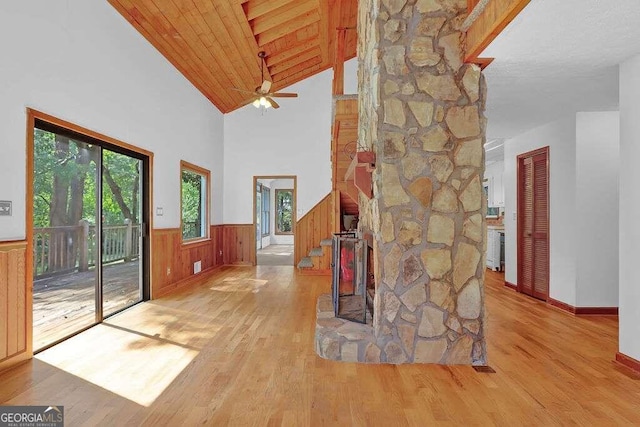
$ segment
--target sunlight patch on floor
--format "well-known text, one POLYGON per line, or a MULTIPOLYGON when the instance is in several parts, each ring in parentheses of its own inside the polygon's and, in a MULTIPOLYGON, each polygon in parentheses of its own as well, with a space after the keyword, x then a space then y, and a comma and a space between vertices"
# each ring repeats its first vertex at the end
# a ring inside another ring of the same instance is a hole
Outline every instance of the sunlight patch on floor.
POLYGON ((266 280, 251 279, 235 277, 229 277, 220 282, 219 282, 210 287, 211 290, 222 292, 249 292, 256 293, 269 282, 266 280))
POLYGON ((37 355, 38 359, 129 400, 144 406, 150 406, 179 375, 198 354, 198 350, 155 336, 149 337, 107 325, 99 325, 81 334, 83 339, 72 338, 37 355), (127 365, 123 368, 122 364, 112 362, 118 359, 127 360, 127 365), (93 345, 87 345, 91 340, 93 345))

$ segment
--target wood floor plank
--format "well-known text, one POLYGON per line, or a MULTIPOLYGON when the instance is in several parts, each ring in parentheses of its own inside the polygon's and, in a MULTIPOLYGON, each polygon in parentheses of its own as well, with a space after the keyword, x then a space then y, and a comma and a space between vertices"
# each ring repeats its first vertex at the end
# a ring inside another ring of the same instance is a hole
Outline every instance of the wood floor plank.
POLYGON ((262 426, 321 425, 403 426, 446 425, 627 425, 640 423, 640 376, 613 362, 617 346, 617 318, 612 316, 576 317, 503 287, 503 275, 487 271, 486 286, 489 364, 497 373, 485 374, 464 366, 410 365, 401 366, 351 364, 322 360, 313 352, 316 296, 330 291, 329 277, 298 275, 292 266, 226 267, 196 286, 132 308, 83 333, 37 355, 34 360, 0 375, 0 404, 64 404, 68 425, 258 425, 262 426))

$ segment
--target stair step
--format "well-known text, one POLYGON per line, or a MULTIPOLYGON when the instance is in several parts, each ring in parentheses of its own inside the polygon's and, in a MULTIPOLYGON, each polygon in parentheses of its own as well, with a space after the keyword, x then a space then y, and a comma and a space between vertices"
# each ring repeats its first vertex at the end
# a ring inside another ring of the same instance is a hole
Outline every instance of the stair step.
POLYGON ((322 247, 316 247, 312 249, 311 250, 309 253, 309 257, 319 257, 324 255, 322 247))
POLYGON ((332 246, 332 238, 327 238, 329 239, 325 239, 321 240, 320 245, 323 246, 332 246))
POLYGON ((309 257, 305 257, 301 259, 297 266, 299 268, 313 268, 314 266, 312 259, 309 257))

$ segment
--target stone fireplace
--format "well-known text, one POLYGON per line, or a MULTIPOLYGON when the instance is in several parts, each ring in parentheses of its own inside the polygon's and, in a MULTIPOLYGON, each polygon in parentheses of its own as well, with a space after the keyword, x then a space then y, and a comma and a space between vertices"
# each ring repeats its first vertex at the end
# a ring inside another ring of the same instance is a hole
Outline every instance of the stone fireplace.
POLYGON ((379 363, 429 363, 486 365, 483 256, 486 232, 483 191, 485 122, 483 114, 486 90, 483 77, 478 66, 463 63, 463 33, 459 30, 466 16, 467 0, 360 0, 358 29, 359 87, 359 148, 376 153, 376 169, 373 175, 373 195, 371 199, 360 193, 359 231, 372 231, 375 292, 372 324, 362 324, 335 317, 331 311, 331 295, 320 297, 317 308, 316 349, 320 356, 336 360, 379 363))

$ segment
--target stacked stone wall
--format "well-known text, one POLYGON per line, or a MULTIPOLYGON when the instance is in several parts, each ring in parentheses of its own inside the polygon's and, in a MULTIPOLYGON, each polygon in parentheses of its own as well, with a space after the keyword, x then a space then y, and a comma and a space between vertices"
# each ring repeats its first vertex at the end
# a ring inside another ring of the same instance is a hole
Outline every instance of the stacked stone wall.
POLYGON ((373 200, 360 195, 361 227, 373 231, 375 237, 376 281, 377 286, 373 326, 376 343, 385 362, 486 363, 483 296, 485 227, 483 209, 484 144, 486 123, 483 114, 486 91, 480 69, 462 62, 463 38, 460 27, 466 16, 466 0, 360 0, 359 32, 360 145, 375 151, 377 158, 373 200))

